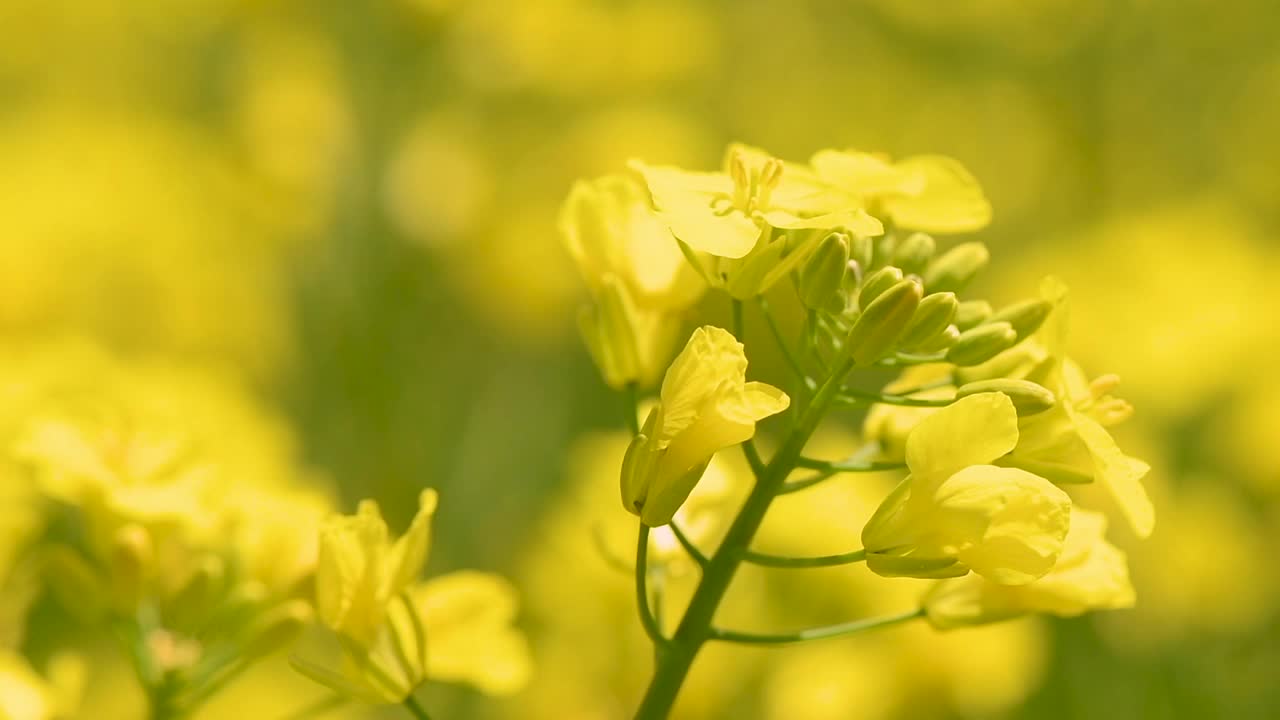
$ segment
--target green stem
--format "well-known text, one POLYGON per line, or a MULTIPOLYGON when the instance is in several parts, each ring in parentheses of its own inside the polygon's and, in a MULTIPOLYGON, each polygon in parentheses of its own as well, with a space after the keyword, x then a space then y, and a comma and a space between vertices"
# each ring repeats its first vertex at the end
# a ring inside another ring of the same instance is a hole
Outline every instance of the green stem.
POLYGON ((711 639, 721 641, 745 644, 770 645, 788 644, 849 635, 896 625, 924 617, 925 612, 922 608, 901 614, 867 619, 807 629, 795 632, 776 634, 759 634, 717 629, 712 630, 711 639))
POLYGON ((845 388, 839 400, 850 404, 875 403, 909 407, 939 408, 948 406, 954 402, 954 398, 938 399, 918 398, 910 397, 904 394, 890 394, 845 388))
POLYGON ((431 720, 430 716, 413 695, 409 694, 404 700, 403 705, 416 720, 431 720))
POLYGON ((707 557, 692 541, 683 531, 674 520, 667 525, 675 537, 685 551, 700 567, 705 568, 709 561, 707 557))
POLYGON ((854 472, 876 472, 902 469, 906 467, 904 463, 892 462, 858 461, 825 461, 806 457, 802 457, 797 460, 796 467, 805 468, 835 473, 854 472))
POLYGON ((757 297, 759 307, 769 329, 776 343, 783 355, 788 365, 797 378, 811 390, 814 389, 814 384, 805 372, 801 363, 787 342, 773 314, 770 306, 763 295, 757 297))
POLYGON ((841 368, 823 383, 754 487, 715 553, 711 556, 693 596, 670 641, 659 651, 653 677, 635 716, 636 720, 659 720, 667 717, 694 660, 703 645, 711 638, 713 618, 734 576, 772 501, 799 459, 807 442, 839 392, 846 368, 841 368))
POLYGON ((832 555, 808 557, 795 557, 783 556, 747 551, 742 558, 746 561, 761 566, 779 568, 808 568, 827 567, 851 564, 864 561, 866 556, 865 548, 845 553, 832 555))
POLYGON ((647 557, 648 539, 650 528, 641 521, 639 527, 635 569, 635 592, 641 623, 646 633, 659 649, 669 643, 663 635, 660 627, 650 608, 649 594, 647 589, 648 569, 647 557))

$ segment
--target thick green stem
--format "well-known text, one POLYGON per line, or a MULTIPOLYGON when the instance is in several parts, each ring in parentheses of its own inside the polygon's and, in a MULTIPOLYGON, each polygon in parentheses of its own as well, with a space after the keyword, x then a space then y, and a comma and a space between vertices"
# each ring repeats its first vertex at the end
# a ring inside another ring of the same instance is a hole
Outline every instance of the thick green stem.
POLYGON ((701 648, 712 636, 713 618, 772 501, 801 456, 808 440, 839 393, 845 372, 841 369, 828 378, 820 387, 781 447, 765 468, 716 552, 709 558, 701 580, 675 632, 665 647, 660 648, 653 677, 635 716, 636 720, 659 720, 667 718, 691 666, 701 648))

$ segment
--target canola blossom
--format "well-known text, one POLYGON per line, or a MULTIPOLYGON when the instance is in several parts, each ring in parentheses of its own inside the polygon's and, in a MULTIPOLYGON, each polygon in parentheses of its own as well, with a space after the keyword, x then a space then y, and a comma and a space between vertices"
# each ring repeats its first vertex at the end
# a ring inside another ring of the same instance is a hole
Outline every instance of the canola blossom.
MULTIPOLYGON (((645 254, 583 252, 581 223, 562 223, 568 245, 597 296, 594 318, 608 305, 599 278, 653 276, 654 258, 665 258, 661 278, 674 278, 667 263, 678 249, 709 287, 729 295, 732 329, 700 326, 667 368, 656 402, 641 424, 635 422, 644 374, 618 371, 616 358, 636 358, 636 332, 583 332, 607 384, 628 391, 626 419, 634 437, 619 462, 623 507, 639 519, 633 591, 642 628, 655 649, 655 669, 634 716, 639 720, 667 718, 698 654, 710 642, 768 645, 810 642, 924 619, 939 631, 1037 613, 1065 615, 1134 605, 1125 556, 1105 539, 1106 518, 1078 505, 1064 487, 1092 482, 1109 491, 1120 513, 1141 537, 1150 533, 1153 515, 1140 481, 1149 466, 1121 452, 1105 428, 1130 417, 1132 406, 1112 396, 1112 375, 1090 382, 1066 354, 1065 288, 1046 279, 1040 296, 1001 305, 967 295, 967 286, 991 262, 987 247, 972 239, 945 247, 932 235, 978 231, 991 220, 991 207, 976 179, 953 158, 917 155, 894 163, 879 154, 820 150, 805 164, 787 162, 754 148, 730 146, 722 173, 695 172, 633 160, 628 165, 647 188, 648 221, 613 221, 612 247, 645 246, 645 254), (882 578, 915 577, 942 581, 889 614, 781 633, 733 629, 719 625, 717 613, 743 564, 785 572, 860 563, 882 578), (751 549, 771 506, 778 497, 808 490, 843 473, 900 471, 902 476, 855 531, 864 546, 833 554, 777 555, 751 549), (685 528, 684 508, 716 454, 739 445, 755 482, 740 507, 722 510, 727 524, 718 546, 709 548, 685 528), (747 380, 746 318, 753 309, 788 365, 792 382, 787 391, 747 380), (811 437, 845 407, 864 412, 863 439, 843 461, 818 460, 806 453, 811 437), (700 572, 676 621, 663 621, 674 544, 700 572), (800 331, 789 338, 766 297, 788 275, 804 313, 800 331), (765 454, 757 444, 758 422, 779 413, 788 417, 765 454), (899 378, 875 386, 885 369, 898 369, 899 378), (654 220, 669 233, 652 232, 654 220)), ((579 185, 566 203, 566 218, 582 205, 586 185, 579 185)))

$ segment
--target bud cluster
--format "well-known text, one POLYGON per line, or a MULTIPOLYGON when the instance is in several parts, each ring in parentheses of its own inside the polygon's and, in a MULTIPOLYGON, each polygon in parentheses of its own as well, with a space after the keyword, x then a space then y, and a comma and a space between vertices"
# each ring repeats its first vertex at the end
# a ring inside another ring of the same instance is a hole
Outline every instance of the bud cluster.
POLYGON ((937 243, 931 235, 917 231, 901 238, 893 231, 879 238, 848 235, 838 231, 827 236, 797 274, 801 302, 813 313, 826 353, 850 359, 863 367, 898 355, 927 356, 959 366, 975 366, 985 362, 1034 334, 1049 314, 1050 304, 1039 298, 1020 301, 993 312, 988 301, 977 299, 962 300, 958 297, 989 261, 988 249, 980 242, 963 242, 939 254, 937 243))

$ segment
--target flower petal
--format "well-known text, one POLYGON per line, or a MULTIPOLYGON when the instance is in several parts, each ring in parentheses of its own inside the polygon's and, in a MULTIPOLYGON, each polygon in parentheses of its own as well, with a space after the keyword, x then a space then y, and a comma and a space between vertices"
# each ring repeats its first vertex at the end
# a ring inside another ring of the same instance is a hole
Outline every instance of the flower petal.
POLYGON ((981 393, 965 397, 925 418, 913 430, 906 443, 906 462, 919 482, 939 482, 963 467, 989 463, 1011 451, 1018 442, 1017 415, 1011 400, 1002 393, 981 393))

